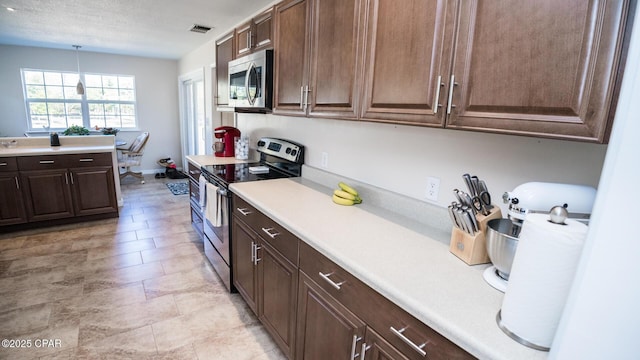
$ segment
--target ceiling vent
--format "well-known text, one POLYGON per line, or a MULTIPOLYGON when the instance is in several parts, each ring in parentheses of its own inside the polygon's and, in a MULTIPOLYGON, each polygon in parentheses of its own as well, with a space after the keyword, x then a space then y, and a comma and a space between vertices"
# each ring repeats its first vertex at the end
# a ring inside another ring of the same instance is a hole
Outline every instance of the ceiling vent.
POLYGON ((211 27, 206 26, 202 25, 194 24, 190 30, 191 32, 202 33, 206 33, 212 29, 211 27))

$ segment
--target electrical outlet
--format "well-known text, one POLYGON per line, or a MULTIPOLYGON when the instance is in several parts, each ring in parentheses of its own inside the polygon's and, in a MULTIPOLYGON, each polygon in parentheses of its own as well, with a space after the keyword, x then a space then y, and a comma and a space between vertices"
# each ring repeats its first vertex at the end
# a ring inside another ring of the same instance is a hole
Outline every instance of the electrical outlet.
POLYGON ((436 202, 438 199, 440 180, 439 178, 432 177, 428 177, 427 180, 427 187, 425 195, 426 199, 429 200, 436 202))
POLYGON ((324 168, 328 168, 328 161, 329 156, 327 152, 322 152, 321 155, 321 167, 324 168))

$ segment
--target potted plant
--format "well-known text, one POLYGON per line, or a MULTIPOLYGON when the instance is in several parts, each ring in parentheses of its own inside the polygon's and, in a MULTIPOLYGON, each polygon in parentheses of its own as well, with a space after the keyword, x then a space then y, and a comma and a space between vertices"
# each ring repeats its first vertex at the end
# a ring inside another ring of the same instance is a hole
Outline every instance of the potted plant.
POLYGON ((117 135, 117 134, 120 130, 116 128, 108 127, 104 127, 106 128, 102 128, 101 130, 104 136, 105 135, 117 135))
POLYGON ((82 126, 76 125, 72 125, 63 132, 64 135, 89 135, 89 130, 86 128, 82 126))

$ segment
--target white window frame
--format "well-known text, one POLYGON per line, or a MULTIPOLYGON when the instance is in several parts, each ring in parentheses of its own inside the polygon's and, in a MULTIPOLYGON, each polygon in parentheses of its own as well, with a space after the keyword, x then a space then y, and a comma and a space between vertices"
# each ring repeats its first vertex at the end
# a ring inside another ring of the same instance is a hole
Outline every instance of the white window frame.
MULTIPOLYGON (((62 98, 47 98, 47 83, 43 84, 45 98, 28 98, 28 86, 37 84, 26 84, 25 73, 26 71, 46 73, 51 73, 60 74, 62 77, 71 75, 75 77, 77 83, 78 74, 74 72, 25 68, 21 68, 21 74, 27 119, 27 125, 28 131, 61 131, 73 124, 78 123, 73 121, 74 116, 77 121, 79 115, 83 124, 79 124, 91 130, 96 126, 101 127, 113 127, 123 130, 138 130, 137 102, 136 93, 135 76, 131 75, 94 73, 81 73, 80 78, 85 86, 85 94, 80 96, 75 93, 75 82, 72 87, 73 93, 66 99, 66 95, 70 88, 69 84, 62 84, 64 89, 62 98), (119 125, 111 122, 107 123, 107 114, 99 124, 89 111, 91 105, 107 105, 112 104, 117 105, 118 109, 117 114, 110 114, 114 119, 119 118, 119 125), (87 97, 91 89, 100 89, 101 94, 104 94, 104 88, 114 90, 119 94, 122 90, 132 92, 133 100, 127 100, 99 99, 89 100, 87 97), (36 127, 32 118, 31 103, 43 103, 47 104, 46 114, 42 114, 47 117, 47 126, 36 127), (65 127, 52 126, 51 119, 54 114, 48 108, 49 104, 65 104, 64 110, 65 127), (115 77, 119 80, 123 77, 129 78, 133 83, 133 88, 121 88, 119 84, 115 87, 105 87, 103 81, 105 77, 115 77), (87 76, 101 76, 101 86, 89 86, 86 81, 87 76), (80 104, 80 115, 69 114, 69 105, 80 104), (133 111, 130 113, 123 114, 119 107, 123 105, 128 106, 133 106, 133 111), (133 126, 122 126, 124 117, 133 117, 133 126)), ((51 84, 49 89, 61 86, 57 84, 51 84)))

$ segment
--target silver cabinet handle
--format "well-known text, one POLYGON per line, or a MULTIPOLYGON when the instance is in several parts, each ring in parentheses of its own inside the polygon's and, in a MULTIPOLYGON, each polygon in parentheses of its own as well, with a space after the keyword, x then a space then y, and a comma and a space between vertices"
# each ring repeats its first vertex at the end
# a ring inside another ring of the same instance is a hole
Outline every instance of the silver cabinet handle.
POLYGON ((82 158, 78 161, 83 162, 92 162, 95 160, 92 158, 82 158))
POLYGON ((256 255, 255 244, 252 240, 251 245, 251 261, 254 265, 255 263, 255 257, 256 255))
POLYGON ((236 208, 238 212, 240 212, 242 215, 247 216, 253 212, 247 210, 247 208, 236 208))
POLYGON ((304 111, 304 86, 301 86, 300 89, 300 109, 303 109, 304 111))
POLYGON ((197 195, 193 192, 190 193, 191 197, 197 197, 197 195))
POLYGON ((444 86, 444 85, 441 81, 442 76, 441 78, 440 74, 437 79, 437 83, 434 101, 433 104, 434 104, 433 109, 433 113, 436 114, 438 113, 438 110, 441 105, 439 104, 440 92, 442 86, 444 86))
POLYGON ((17 176, 14 177, 14 178, 16 185, 16 189, 19 190, 20 190, 20 188, 19 181, 17 176))
POLYGON ((54 161, 52 160, 40 160, 39 163, 42 164, 54 164, 54 161))
POLYGON ((9 165, 5 162, 1 162, 3 163, 0 163, 0 166, 5 166, 9 165))
POLYGON ((319 276, 320 276, 332 286, 336 289, 340 291, 341 287, 347 281, 344 281, 337 283, 331 280, 329 277, 335 273, 331 272, 326 274, 321 273, 323 272, 319 272, 319 276))
POLYGON ((309 93, 311 90, 308 85, 306 86, 305 87, 305 92, 304 107, 305 113, 309 103, 308 99, 309 93))
POLYGON ((365 355, 366 351, 368 351, 371 347, 371 345, 367 346, 367 344, 363 342, 360 355, 360 360, 365 360, 365 355))
POLYGON ((198 174, 201 172, 199 171, 189 170, 189 173, 192 175, 198 174))
POLYGON ((270 238, 274 239, 276 236, 280 235, 280 233, 274 232, 270 232, 275 229, 273 228, 261 228, 263 232, 267 234, 270 238))
POLYGON ((247 38, 248 40, 248 44, 247 48, 250 49, 251 49, 252 45, 252 32, 253 31, 249 30, 247 38))
POLYGON ((411 347, 422 356, 424 357, 427 353, 422 349, 426 346, 426 342, 420 345, 417 345, 406 337, 403 333, 407 328, 408 327, 405 327, 397 331, 394 327, 390 327, 390 330, 404 342, 411 347))
POLYGON ((68 173, 65 172, 65 181, 67 185, 69 184, 68 173))
POLYGON ((258 258, 258 252, 262 247, 255 243, 254 246, 254 251, 253 262, 254 266, 257 266, 257 263, 262 259, 258 258))
POLYGON ((70 173, 69 174, 71 180, 71 184, 74 185, 74 180, 73 175, 74 174, 70 173))
POLYGON ((360 354, 356 354, 355 352, 356 350, 356 346, 358 341, 362 340, 362 337, 358 337, 358 335, 354 333, 352 343, 351 354, 350 359, 352 360, 357 358, 360 354))
POLYGON ((447 110, 447 114, 450 114, 453 107, 454 109, 455 107, 456 106, 452 104, 452 102, 454 87, 455 85, 456 87, 457 83, 455 83, 455 76, 452 74, 451 76, 449 92, 447 110))

